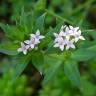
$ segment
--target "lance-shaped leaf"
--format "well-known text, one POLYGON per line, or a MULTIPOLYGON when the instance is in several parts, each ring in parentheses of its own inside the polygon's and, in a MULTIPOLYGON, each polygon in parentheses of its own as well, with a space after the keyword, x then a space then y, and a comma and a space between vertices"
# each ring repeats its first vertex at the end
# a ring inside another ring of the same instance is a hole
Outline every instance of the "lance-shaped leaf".
POLYGON ((44 14, 37 18, 36 22, 34 27, 37 29, 34 30, 39 29, 40 31, 44 31, 44 24, 46 13, 44 13, 44 14))
POLYGON ((8 55, 17 55, 18 53, 19 52, 15 51, 4 49, 0 48, 0 53, 8 55))
POLYGON ((38 51, 39 52, 34 52, 32 55, 32 64, 37 68, 40 73, 42 73, 44 65, 44 54, 43 53, 38 51))
POLYGON ((56 74, 58 71, 58 70, 60 67, 62 63, 62 61, 56 59, 48 56, 45 56, 45 60, 44 64, 45 62, 45 67, 44 71, 45 75, 43 82, 43 86, 44 85, 50 81, 56 74))
POLYGON ((5 44, 1 44, 0 47, 0 53, 8 55, 18 55, 17 48, 17 44, 16 46, 12 44, 8 44, 4 43, 5 44))
POLYGON ((17 80, 15 79, 19 77, 18 76, 22 75, 21 74, 27 66, 30 60, 30 54, 29 54, 25 56, 20 56, 22 57, 19 56, 13 59, 14 67, 13 66, 14 70, 14 73, 13 80, 17 80))
POLYGON ((80 76, 77 66, 75 62, 71 60, 70 60, 66 62, 65 62, 64 66, 64 70, 65 74, 67 77, 71 82, 71 83, 81 89, 81 83, 80 76))
POLYGON ((73 52, 72 51, 71 58, 78 61, 85 61, 93 58, 96 57, 96 52, 92 50, 86 49, 79 49, 77 50, 73 52))

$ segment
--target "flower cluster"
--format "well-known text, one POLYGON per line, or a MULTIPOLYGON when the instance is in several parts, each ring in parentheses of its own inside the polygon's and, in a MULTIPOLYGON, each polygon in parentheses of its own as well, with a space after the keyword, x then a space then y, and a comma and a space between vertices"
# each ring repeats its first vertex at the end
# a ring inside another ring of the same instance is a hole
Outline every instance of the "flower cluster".
MULTIPOLYGON (((75 27, 74 29, 74 27, 69 25, 70 26, 65 26, 67 25, 63 26, 62 26, 59 33, 54 33, 55 38, 54 43, 54 47, 59 47, 62 52, 65 48, 67 50, 71 48, 75 49, 75 47, 74 43, 75 43, 79 40, 85 40, 85 39, 81 34, 81 29, 80 31, 79 27, 75 27)), ((30 34, 30 40, 25 40, 23 44, 23 42, 21 42, 21 48, 18 49, 18 52, 24 52, 22 53, 27 54, 27 50, 31 48, 32 49, 34 49, 36 45, 38 45, 39 44, 41 39, 45 38, 45 36, 41 35, 40 36, 40 31, 38 30, 37 29, 36 34, 30 34)))
POLYGON ((30 49, 34 49, 36 45, 38 45, 39 44, 41 39, 46 38, 42 35, 40 35, 40 31, 38 30, 37 29, 36 34, 30 34, 30 40, 26 40, 23 42, 21 42, 21 48, 17 48, 19 49, 16 51, 21 52, 23 52, 26 56, 28 49, 32 48, 30 49))
POLYGON ((62 50, 60 51, 63 51, 65 46, 67 51, 68 49, 72 48, 75 49, 75 47, 74 43, 76 43, 79 39, 84 40, 86 39, 82 36, 81 35, 81 29, 80 31, 79 27, 75 27, 75 29, 73 26, 69 26, 69 27, 65 25, 66 26, 62 26, 59 33, 60 34, 54 33, 55 38, 54 42, 54 44, 55 42, 54 47, 58 47, 62 50))

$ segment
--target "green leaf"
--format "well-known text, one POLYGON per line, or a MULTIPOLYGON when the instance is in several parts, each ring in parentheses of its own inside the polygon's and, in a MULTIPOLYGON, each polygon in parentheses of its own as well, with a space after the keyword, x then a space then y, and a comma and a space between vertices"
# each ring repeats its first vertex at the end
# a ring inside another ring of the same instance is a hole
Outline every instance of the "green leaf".
POLYGON ((8 55, 17 55, 19 53, 17 51, 9 50, 0 48, 0 53, 2 53, 8 55))
POLYGON ((96 91, 96 86, 92 83, 91 82, 84 79, 82 79, 82 81, 83 89, 84 89, 82 93, 83 93, 83 96, 94 96, 94 94, 96 91))
POLYGON ((96 51, 96 44, 94 45, 93 45, 87 48, 88 49, 94 51, 96 51))
POLYGON ((29 15, 28 13, 25 13, 24 8, 22 8, 21 14, 18 21, 16 21, 17 24, 16 25, 19 27, 20 31, 22 31, 24 34, 28 35, 30 31, 32 31, 32 28, 33 26, 32 26, 33 21, 32 20, 33 19, 33 13, 31 11, 29 15), (19 21, 19 22, 18 21, 19 21))
POLYGON ((46 2, 48 1, 44 0, 38 0, 36 4, 35 3, 35 7, 34 10, 38 12, 37 13, 41 12, 42 11, 46 8, 46 2))
POLYGON ((8 55, 18 55, 17 48, 18 50, 18 45, 15 43, 11 42, 7 40, 8 41, 2 42, 1 41, 0 48, 0 53, 8 55))
POLYGON ((44 64, 44 54, 42 52, 38 51, 39 52, 34 52, 32 55, 32 64, 40 71, 38 72, 42 72, 44 64))
POLYGON ((39 31, 44 31, 44 22, 46 14, 45 12, 44 14, 37 18, 35 26, 35 28, 41 30, 39 31))
POLYGON ((7 29, 9 25, 7 23, 6 25, 2 23, 0 23, 0 27, 4 30, 5 33, 7 33, 7 29))
POLYGON ((24 38, 24 33, 19 30, 16 26, 12 25, 8 26, 10 25, 6 24, 0 23, 0 27, 2 28, 5 33, 5 34, 9 39, 16 40, 23 40, 24 38))
MULTIPOLYGON (((52 37, 53 35, 53 33, 58 33, 59 32, 61 27, 63 23, 64 22, 60 22, 54 29, 50 28, 49 32, 45 35, 50 36, 52 37)), ((52 39, 48 44, 48 46, 46 52, 46 53, 50 53, 50 51, 54 52, 55 51, 56 52, 58 50, 54 50, 53 45, 54 45, 54 41, 52 39)), ((56 48, 55 47, 55 49, 56 49, 56 48)))
POLYGON ((73 84, 79 88, 81 88, 81 83, 80 76, 77 66, 75 62, 71 60, 70 60, 66 62, 65 61, 64 70, 65 74, 67 77, 71 82, 73 84))
POLYGON ((28 56, 15 57, 17 58, 13 59, 14 60, 13 63, 15 64, 14 69, 14 73, 13 80, 17 80, 15 79, 19 77, 18 76, 22 75, 21 74, 27 66, 30 60, 30 54, 26 55, 28 56))
POLYGON ((49 56, 45 56, 45 66, 46 64, 45 72, 45 76, 43 81, 43 85, 44 85, 50 81, 53 77, 54 76, 55 76, 58 70, 62 63, 62 61, 58 60, 55 59, 51 57, 51 59, 49 56))
POLYGON ((96 52, 91 50, 85 49, 79 49, 77 50, 73 52, 72 51, 71 58, 78 61, 85 61, 93 58, 96 57, 96 52))

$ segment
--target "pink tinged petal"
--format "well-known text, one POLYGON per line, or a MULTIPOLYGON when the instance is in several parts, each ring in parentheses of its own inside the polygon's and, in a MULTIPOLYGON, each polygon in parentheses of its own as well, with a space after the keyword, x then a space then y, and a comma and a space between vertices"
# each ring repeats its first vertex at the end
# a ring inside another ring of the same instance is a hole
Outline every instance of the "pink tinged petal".
POLYGON ((18 52, 22 52, 22 48, 18 48, 17 50, 18 52))
POLYGON ((77 33, 77 34, 81 35, 81 31, 80 29, 77 33))
POLYGON ((60 31, 59 35, 61 36, 65 36, 65 35, 64 31, 60 31))
POLYGON ((26 45, 26 49, 29 49, 30 47, 30 45, 26 45))
POLYGON ((86 39, 82 36, 78 37, 82 40, 84 40, 86 39))
POLYGON ((59 47, 61 50, 62 52, 64 49, 64 45, 60 45, 59 47))
POLYGON ((63 37, 59 37, 58 40, 58 42, 60 42, 64 41, 63 37))
POLYGON ((30 44, 30 40, 26 40, 24 41, 26 44, 30 44))
POLYGON ((69 30, 69 33, 73 33, 73 30, 69 30))
POLYGON ((69 30, 69 34, 72 35, 74 35, 74 32, 71 30, 69 30))
POLYGON ((59 47, 59 44, 57 43, 53 46, 55 47, 59 47))
POLYGON ((37 29, 36 35, 39 36, 40 35, 40 31, 38 30, 37 29))
POLYGON ((40 43, 39 39, 34 38, 36 39, 35 40, 34 44, 39 44, 40 43))
POLYGON ((63 40, 63 37, 59 37, 55 38, 55 41, 53 42, 58 42, 63 40))
POLYGON ((66 32, 62 31, 60 31, 59 36, 66 36, 66 32))
POLYGON ((67 40, 64 40, 63 45, 67 44, 67 40))
POLYGON ((23 53, 25 56, 27 54, 27 50, 24 50, 23 53))

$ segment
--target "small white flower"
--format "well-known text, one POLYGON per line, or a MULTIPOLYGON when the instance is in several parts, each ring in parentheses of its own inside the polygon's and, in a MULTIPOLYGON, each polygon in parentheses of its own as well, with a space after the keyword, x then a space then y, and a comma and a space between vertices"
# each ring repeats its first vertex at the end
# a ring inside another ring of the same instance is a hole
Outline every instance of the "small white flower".
POLYGON ((66 40, 62 39, 64 38, 59 38, 58 42, 55 43, 54 47, 59 47, 61 50, 62 52, 64 49, 64 47, 66 43, 66 40))
POLYGON ((82 36, 81 35, 81 30, 77 31, 79 32, 75 32, 74 37, 75 42, 77 42, 79 39, 84 40, 86 39, 82 36))
POLYGON ((61 30, 60 33, 62 32, 62 34, 65 38, 69 40, 71 35, 68 27, 66 26, 64 29, 66 30, 63 30, 63 33, 61 30))
POLYGON ((80 30, 79 27, 75 27, 74 29, 74 27, 69 25, 69 29, 71 29, 69 31, 70 35, 74 36, 74 34, 78 32, 80 30))
POLYGON ((69 29, 74 32, 77 32, 79 29, 79 27, 75 27, 75 29, 73 26, 69 25, 69 29))
POLYGON ((24 52, 22 53, 26 55, 27 53, 28 48, 29 50, 29 46, 25 45, 22 41, 21 44, 21 48, 18 48, 17 51, 20 52, 24 52))
POLYGON ((66 50, 70 49, 71 48, 75 49, 74 40, 74 39, 70 40, 67 40, 66 50))
POLYGON ((27 50, 31 48, 32 49, 36 48, 36 45, 39 44, 41 39, 45 38, 45 36, 41 35, 40 36, 40 32, 41 31, 37 30, 36 34, 32 34, 29 36, 31 36, 30 40, 25 40, 23 44, 23 42, 21 42, 21 48, 18 48, 17 51, 20 52, 24 52, 22 53, 27 54, 27 50))
POLYGON ((30 47, 28 48, 34 49, 35 45, 39 44, 41 42, 35 38, 31 38, 32 39, 24 41, 27 45, 28 46, 30 47))
POLYGON ((84 40, 86 39, 82 36, 81 35, 81 29, 80 31, 79 27, 75 27, 74 29, 74 27, 69 25, 69 27, 65 25, 66 26, 61 26, 61 28, 59 34, 55 33, 54 32, 55 40, 54 39, 55 44, 54 47, 58 47, 63 51, 64 50, 64 46, 66 46, 66 50, 70 49, 71 48, 75 49, 75 47, 74 43, 76 43, 79 39, 84 40))
POLYGON ((41 35, 40 36, 40 31, 38 30, 37 29, 36 34, 30 34, 31 38, 34 38, 40 40, 45 38, 45 36, 41 35))
POLYGON ((62 35, 60 34, 54 33, 55 38, 54 42, 58 42, 61 38, 62 40, 62 35))

